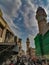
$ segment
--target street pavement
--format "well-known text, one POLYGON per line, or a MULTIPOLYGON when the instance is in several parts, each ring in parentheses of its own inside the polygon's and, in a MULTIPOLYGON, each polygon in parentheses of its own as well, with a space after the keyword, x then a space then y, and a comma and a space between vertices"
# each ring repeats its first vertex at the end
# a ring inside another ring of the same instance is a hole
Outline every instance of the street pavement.
POLYGON ((42 59, 37 59, 36 61, 32 60, 34 59, 28 58, 25 56, 20 57, 15 55, 16 56, 12 56, 12 58, 8 59, 1 64, 4 65, 49 65, 49 60, 47 64, 45 59, 41 60, 42 59))

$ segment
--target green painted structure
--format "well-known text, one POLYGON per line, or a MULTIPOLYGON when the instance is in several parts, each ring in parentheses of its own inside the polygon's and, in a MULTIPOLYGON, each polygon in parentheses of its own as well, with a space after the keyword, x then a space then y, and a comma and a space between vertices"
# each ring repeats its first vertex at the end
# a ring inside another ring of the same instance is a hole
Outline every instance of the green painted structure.
POLYGON ((39 32, 34 39, 35 41, 36 54, 38 56, 44 56, 48 58, 49 56, 49 23, 47 23, 47 15, 45 11, 42 7, 38 7, 36 13, 36 19, 38 23, 39 32))
POLYGON ((49 55, 49 29, 44 35, 38 34, 37 35, 34 39, 35 41, 36 53, 36 55, 40 56, 43 55, 49 55))
POLYGON ((41 50, 42 42, 42 35, 38 34, 37 35, 34 40, 35 40, 36 52, 37 55, 42 55, 42 48, 41 50))

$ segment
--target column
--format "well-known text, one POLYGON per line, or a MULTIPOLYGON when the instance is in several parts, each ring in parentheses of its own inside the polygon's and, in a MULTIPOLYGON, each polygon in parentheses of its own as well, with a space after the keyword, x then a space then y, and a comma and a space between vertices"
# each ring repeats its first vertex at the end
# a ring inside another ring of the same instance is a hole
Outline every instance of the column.
POLYGON ((1 42, 5 42, 6 30, 6 28, 4 28, 2 36, 2 40, 4 41, 1 42))

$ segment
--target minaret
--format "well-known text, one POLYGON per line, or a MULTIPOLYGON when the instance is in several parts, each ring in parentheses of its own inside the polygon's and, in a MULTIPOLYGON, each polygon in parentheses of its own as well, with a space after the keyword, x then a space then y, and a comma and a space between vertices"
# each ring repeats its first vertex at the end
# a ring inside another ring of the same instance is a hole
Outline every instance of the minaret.
POLYGON ((22 39, 19 38, 18 41, 19 50, 21 50, 22 46, 22 39))
POLYGON ((30 41, 28 37, 26 41, 27 51, 29 51, 30 45, 30 41))
POLYGON ((17 46, 17 36, 15 36, 14 38, 14 42, 16 43, 17 46))
POLYGON ((47 15, 45 11, 42 7, 38 7, 37 11, 36 12, 36 18, 38 22, 39 32, 40 34, 44 34, 46 31, 47 26, 46 28, 47 24, 46 22, 48 21, 46 21, 47 15))

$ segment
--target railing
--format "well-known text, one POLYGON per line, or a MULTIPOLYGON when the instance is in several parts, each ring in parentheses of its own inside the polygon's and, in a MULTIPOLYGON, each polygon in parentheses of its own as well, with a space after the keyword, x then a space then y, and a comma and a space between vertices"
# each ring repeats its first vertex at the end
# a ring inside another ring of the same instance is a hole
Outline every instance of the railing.
POLYGON ((0 45, 15 45, 17 43, 9 42, 0 42, 0 45))

